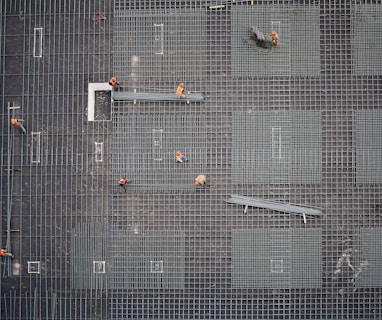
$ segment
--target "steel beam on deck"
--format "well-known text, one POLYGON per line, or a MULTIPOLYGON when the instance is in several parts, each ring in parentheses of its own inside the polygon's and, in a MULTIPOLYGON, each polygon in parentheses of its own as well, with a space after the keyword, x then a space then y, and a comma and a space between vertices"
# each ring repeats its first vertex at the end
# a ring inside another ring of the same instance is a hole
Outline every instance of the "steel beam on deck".
POLYGON ((120 101, 133 101, 134 103, 138 101, 164 101, 187 102, 200 102, 204 100, 203 94, 198 93, 192 93, 188 94, 183 98, 178 97, 174 92, 174 94, 170 93, 156 93, 142 92, 136 93, 138 92, 133 92, 113 91, 112 96, 113 100, 120 101))
POLYGON ((244 212, 246 213, 248 206, 269 209, 275 211, 291 214, 301 215, 306 223, 306 216, 322 216, 323 214, 321 208, 317 207, 301 205, 278 201, 256 198, 244 196, 235 195, 231 195, 231 197, 225 202, 229 203, 243 205, 244 207, 244 212))
MULTIPOLYGON (((11 176, 12 170, 11 172, 12 152, 12 144, 11 127, 10 123, 11 115, 11 109, 15 109, 11 106, 9 101, 8 103, 8 117, 7 122, 8 130, 8 149, 7 172, 7 227, 7 231, 11 230, 11 189, 12 191, 11 184, 11 176)), ((7 238, 6 245, 8 251, 12 252, 11 250, 11 232, 7 232, 7 238)), ((12 267, 8 259, 8 276, 12 276, 12 267)))

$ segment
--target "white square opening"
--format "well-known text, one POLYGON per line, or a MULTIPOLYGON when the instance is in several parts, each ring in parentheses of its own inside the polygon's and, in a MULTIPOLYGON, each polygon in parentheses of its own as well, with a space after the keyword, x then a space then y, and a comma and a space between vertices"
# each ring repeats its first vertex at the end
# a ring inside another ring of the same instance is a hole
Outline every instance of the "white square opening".
POLYGON ((95 142, 95 162, 103 162, 103 155, 104 151, 103 146, 103 142, 95 142))
POLYGON ((153 129, 152 131, 153 137, 152 135, 153 139, 152 149, 153 157, 154 161, 162 161, 162 151, 163 133, 163 129, 153 129))
POLYGON ((150 269, 151 273, 163 273, 163 261, 150 261, 150 269))
POLYGON ((96 91, 112 91, 112 87, 107 83, 88 83, 88 111, 87 109, 88 115, 88 121, 105 121, 103 120, 95 120, 95 109, 96 91))
POLYGON ((40 261, 30 261, 26 262, 28 263, 28 273, 31 274, 40 274, 41 269, 40 268, 40 261))
POLYGON ((98 273, 98 274, 102 273, 101 274, 105 273, 105 261, 93 261, 93 273, 98 273))
POLYGON ((42 50, 43 32, 43 28, 34 28, 33 51, 33 57, 37 58, 41 58, 42 56, 42 50))
POLYGON ((41 132, 31 132, 31 138, 30 151, 31 163, 36 163, 34 164, 40 163, 41 153, 41 132))
POLYGON ((164 53, 164 24, 162 23, 158 24, 154 24, 154 54, 159 55, 163 55, 164 53))
POLYGON ((271 259, 271 273, 283 273, 283 259, 271 259))
POLYGON ((272 144, 272 158, 281 159, 281 128, 279 127, 272 127, 272 134, 271 138, 272 144))

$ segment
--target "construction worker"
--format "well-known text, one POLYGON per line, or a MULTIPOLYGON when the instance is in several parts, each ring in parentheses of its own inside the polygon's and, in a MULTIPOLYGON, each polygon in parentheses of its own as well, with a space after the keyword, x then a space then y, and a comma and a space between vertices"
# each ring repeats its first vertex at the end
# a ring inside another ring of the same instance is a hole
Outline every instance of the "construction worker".
POLYGON ((111 77, 109 81, 109 85, 110 85, 115 89, 117 89, 119 86, 119 82, 118 82, 116 77, 112 76, 114 77, 111 77))
POLYGON ((180 152, 181 151, 176 151, 175 156, 176 163, 183 163, 188 161, 187 157, 180 152))
POLYGON ((12 118, 11 120, 11 124, 16 127, 18 127, 22 130, 23 134, 26 134, 26 130, 23 125, 24 121, 25 120, 21 119, 12 118))
POLYGON ((278 34, 276 31, 271 31, 269 35, 270 35, 272 39, 272 43, 277 46, 278 44, 279 39, 278 34))
POLYGON ((13 254, 8 252, 7 249, 8 248, 4 248, 0 249, 0 256, 5 257, 10 256, 8 257, 14 258, 14 255, 13 254))
POLYGON ((205 186, 207 184, 207 180, 205 175, 201 174, 199 175, 195 178, 194 185, 197 186, 205 186))
POLYGON ((178 87, 176 91, 176 95, 180 98, 185 98, 187 94, 191 93, 186 91, 185 90, 185 83, 183 82, 181 82, 178 87))
POLYGON ((126 185, 128 182, 128 180, 126 178, 122 177, 121 177, 118 182, 121 188, 124 189, 125 193, 127 189, 126 190, 126 185))

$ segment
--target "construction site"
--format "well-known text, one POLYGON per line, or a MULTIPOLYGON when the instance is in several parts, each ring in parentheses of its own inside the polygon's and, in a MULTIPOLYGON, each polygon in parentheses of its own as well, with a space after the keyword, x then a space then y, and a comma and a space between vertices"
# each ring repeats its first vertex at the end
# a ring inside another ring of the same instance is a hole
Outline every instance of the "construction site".
POLYGON ((0 182, 1 186, 0 320, 289 320, 382 320, 382 4, 380 0, 73 0, 2 0, 0 4, 1 134, 0 182), (111 76, 119 83, 110 85, 111 76))

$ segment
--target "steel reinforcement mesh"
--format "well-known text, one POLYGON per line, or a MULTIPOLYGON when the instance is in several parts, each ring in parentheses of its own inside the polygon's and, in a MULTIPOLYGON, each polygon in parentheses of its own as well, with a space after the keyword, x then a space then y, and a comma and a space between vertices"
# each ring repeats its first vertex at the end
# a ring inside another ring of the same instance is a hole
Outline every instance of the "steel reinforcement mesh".
POLYGON ((289 319, 382 319, 382 285, 381 120, 381 2, 376 0, 338 1, 121 0, 35 0, 5 0, 0 3, 0 62, 2 87, 0 183, 2 246, 8 246, 15 259, 1 258, 0 297, 1 319, 180 319, 289 319), (313 217, 227 203, 232 194, 318 207, 324 215, 313 217), (120 80, 118 91, 154 93, 158 101, 115 101, 107 90, 94 93, 95 106, 89 109, 88 83, 106 83, 113 74, 120 80), (273 30, 279 32, 279 46, 269 49, 256 48, 246 41, 253 25, 268 33, 273 30), (180 81, 186 82, 186 90, 203 94, 203 102, 161 101, 159 93, 174 94, 180 81), (10 118, 24 118, 27 134, 9 125, 10 118), (198 188, 192 184, 199 173, 207 176, 207 186, 198 188), (183 165, 175 162, 175 151, 181 150, 190 160, 183 165), (123 176, 131 181, 124 190, 117 182, 123 176))

